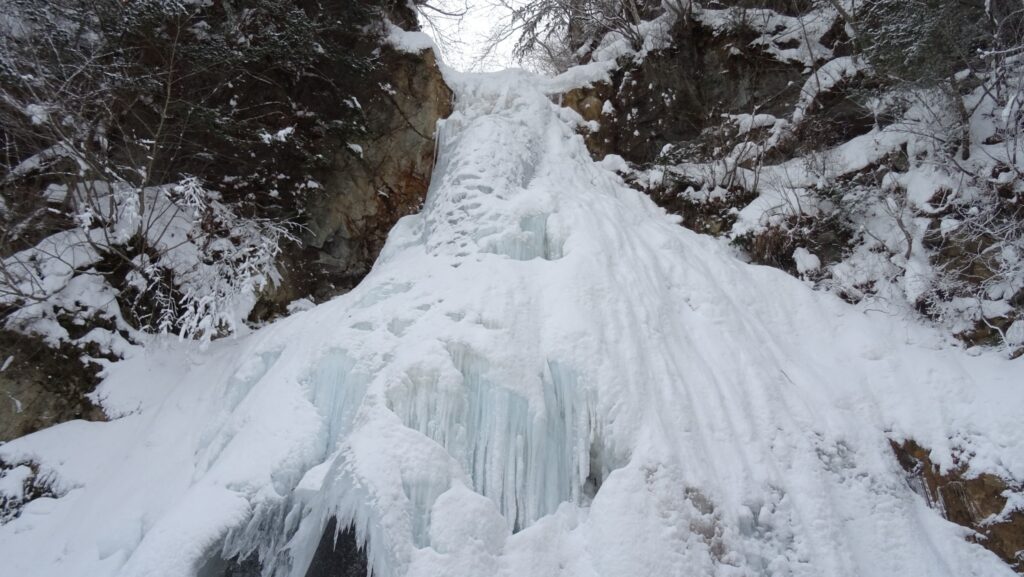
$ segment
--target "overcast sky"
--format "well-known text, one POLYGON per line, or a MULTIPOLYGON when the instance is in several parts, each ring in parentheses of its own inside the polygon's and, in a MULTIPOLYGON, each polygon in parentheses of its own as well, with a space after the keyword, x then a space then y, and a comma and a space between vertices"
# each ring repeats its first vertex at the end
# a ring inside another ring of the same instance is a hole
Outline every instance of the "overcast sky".
POLYGON ((424 30, 433 37, 439 46, 446 63, 457 69, 467 71, 482 71, 497 70, 520 66, 510 56, 515 39, 506 40, 488 52, 487 47, 492 43, 490 39, 495 31, 495 26, 510 21, 510 11, 497 0, 431 0, 431 4, 449 12, 466 12, 462 18, 449 17, 432 11, 427 7, 421 11, 430 18, 421 18, 421 23, 424 30))

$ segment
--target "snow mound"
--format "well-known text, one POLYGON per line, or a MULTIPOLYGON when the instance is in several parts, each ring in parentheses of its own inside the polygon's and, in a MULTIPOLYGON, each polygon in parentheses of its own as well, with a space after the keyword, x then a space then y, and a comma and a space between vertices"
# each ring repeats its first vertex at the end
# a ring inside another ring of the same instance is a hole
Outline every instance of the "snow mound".
POLYGON ((955 450, 972 455, 976 469, 1024 478, 1024 433, 1018 423, 1024 395, 1010 362, 994 356, 967 357, 925 328, 852 307, 776 270, 740 263, 715 241, 687 231, 609 169, 591 160, 570 116, 549 101, 543 81, 520 71, 478 76, 456 76, 457 110, 441 129, 438 167, 423 213, 399 221, 372 273, 353 292, 237 339, 214 342, 205 350, 169 341, 110 367, 96 396, 115 419, 106 423, 68 422, 0 446, 0 459, 8 463, 36 462, 53 480, 57 499, 36 499, 0 530, 0 556, 12 576, 192 576, 211 559, 258 553, 267 576, 303 576, 330 519, 354 528, 376 574, 387 576, 635 576, 646 575, 1013 576, 995 556, 965 537, 911 490, 890 450, 889 439, 915 438, 945 467, 955 450))

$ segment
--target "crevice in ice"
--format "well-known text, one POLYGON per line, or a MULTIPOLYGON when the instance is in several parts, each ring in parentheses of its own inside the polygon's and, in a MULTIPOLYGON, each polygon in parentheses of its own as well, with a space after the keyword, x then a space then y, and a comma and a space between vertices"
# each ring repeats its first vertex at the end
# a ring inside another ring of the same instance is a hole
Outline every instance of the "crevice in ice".
POLYGON ((298 524, 298 518, 293 514, 295 501, 292 496, 283 497, 279 495, 255 504, 253 513, 243 523, 228 530, 227 534, 204 556, 205 560, 199 563, 196 573, 197 577, 254 577, 262 575, 277 575, 276 569, 287 565, 287 556, 281 553, 298 524))
MULTIPOLYGON (((253 497, 253 511, 246 521, 230 530, 204 566, 204 576, 234 575, 231 560, 259 559, 263 576, 301 576, 329 515, 334 515, 343 507, 339 502, 343 498, 358 498, 359 494, 342 482, 336 452, 338 445, 350 431, 371 377, 358 369, 356 361, 343 349, 329 349, 301 381, 307 390, 308 398, 321 414, 321 448, 308 457, 313 461, 272 472, 273 491, 260 493, 253 497)), ((349 525, 357 514, 350 502, 349 525)))
POLYGON ((397 557, 385 538, 380 510, 368 483, 360 475, 349 459, 351 449, 346 439, 352 431, 354 421, 373 375, 362 369, 346 350, 330 349, 320 360, 304 381, 313 403, 321 413, 324 422, 323 451, 319 464, 307 469, 292 493, 293 502, 289 505, 283 535, 287 537, 287 542, 277 548, 271 569, 264 573, 269 577, 302 577, 308 575, 328 575, 323 570, 334 570, 329 554, 333 549, 324 545, 324 540, 336 533, 336 527, 346 527, 337 537, 346 543, 344 548, 350 558, 352 550, 361 550, 362 561, 360 577, 368 575, 366 567, 372 567, 374 575, 392 575, 405 561, 397 557), (327 565, 315 570, 318 557, 327 565))
POLYGON ((339 531, 336 518, 332 517, 327 523, 315 552, 304 577, 366 577, 368 573, 368 559, 365 553, 359 545, 355 532, 351 527, 339 531))
POLYGON ((409 502, 411 510, 412 542, 417 547, 425 547, 430 545, 430 529, 432 508, 437 498, 449 488, 447 484, 425 482, 421 479, 411 481, 403 478, 402 484, 404 493, 409 502))
POLYGON ((321 414, 326 427, 324 442, 324 457, 328 453, 339 438, 351 430, 352 423, 367 389, 371 376, 355 369, 357 363, 346 351, 339 349, 331 349, 321 359, 303 381, 309 392, 311 401, 321 414))
MULTIPOLYGON (((255 503, 253 512, 245 522, 229 530, 215 551, 209 555, 205 566, 214 568, 222 564, 227 569, 239 564, 239 560, 244 560, 249 567, 253 560, 257 561, 262 575, 284 575, 291 561, 287 546, 301 523, 302 504, 289 492, 288 496, 277 496, 255 503)), ((211 577, 218 573, 210 573, 211 577)))
POLYGON ((196 573, 196 577, 261 577, 264 568, 255 554, 243 559, 236 556, 225 559, 219 554, 214 554, 202 565, 196 573))
POLYGON ((597 443, 591 445, 589 455, 589 470, 582 490, 585 501, 590 502, 595 498, 597 493, 600 489, 604 479, 607 477, 608 471, 603 471, 601 452, 597 443))
MULTIPOLYGON (((276 539, 266 543, 258 543, 259 547, 240 548, 237 536, 251 530, 234 531, 209 553, 196 572, 196 577, 265 577, 276 576, 315 577, 364 577, 368 575, 369 559, 354 527, 350 526, 340 531, 336 517, 332 515, 324 522, 317 524, 323 527, 312 535, 307 537, 298 549, 306 548, 310 551, 305 557, 293 558, 290 548, 298 544, 280 542, 276 539)), ((287 515, 292 525, 297 525, 297 518, 303 507, 296 507, 287 515)), ((275 534, 274 528, 265 528, 257 534, 268 536, 275 534)), ((306 511, 308 517, 319 517, 310 511, 306 511)))
MULTIPOLYGON (((543 399, 532 407, 527 399, 502 382, 487 360, 467 346, 452 343, 448 349, 454 373, 449 374, 436 370, 409 371, 403 384, 388 391, 389 406, 409 428, 416 430, 444 447, 471 479, 474 490, 495 502, 511 530, 519 531, 544 516, 553 513, 561 502, 583 503, 588 497, 588 478, 591 496, 607 474, 594 442, 596 438, 591 399, 579 384, 576 372, 561 363, 550 361, 537 369, 542 375, 543 399), (596 463, 600 469, 591 472, 591 463, 596 463)), ((413 500, 417 507, 428 506, 437 495, 432 494, 413 500)), ((417 527, 417 533, 427 527, 417 527)))
POLYGON ((403 564, 384 538, 381 511, 374 504, 376 500, 365 481, 360 479, 342 452, 332 456, 309 472, 296 492, 300 503, 293 508, 290 517, 295 518, 298 525, 283 552, 284 561, 281 565, 284 569, 271 573, 276 577, 304 577, 323 547, 324 540, 335 536, 337 527, 345 527, 345 539, 361 551, 366 561, 360 577, 367 575, 366 565, 371 568, 374 575, 395 575, 395 568, 403 564))

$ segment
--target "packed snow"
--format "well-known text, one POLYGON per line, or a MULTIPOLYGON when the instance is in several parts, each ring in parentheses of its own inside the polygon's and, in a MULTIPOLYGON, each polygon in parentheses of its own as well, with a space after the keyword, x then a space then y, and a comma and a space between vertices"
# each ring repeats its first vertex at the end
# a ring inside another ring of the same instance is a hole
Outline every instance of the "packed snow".
POLYGON ((890 440, 916 439, 941 467, 953 467, 953 455, 970 456, 971 470, 1024 479, 1024 432, 1019 423, 1024 397, 1019 366, 997 354, 967 355, 933 329, 841 301, 777 270, 744 264, 716 240, 687 231, 614 172, 617 163, 593 163, 576 129, 583 120, 550 100, 565 80, 511 72, 451 77, 458 110, 440 127, 438 164, 423 212, 399 221, 371 274, 354 291, 319 306, 297 303, 294 315, 249 334, 200 346, 164 338, 108 368, 96 394, 112 421, 65 423, 0 446, 0 459, 10 464, 37 463, 58 497, 34 499, 0 531, 0 555, 10 576, 193 576, 211 560, 258 553, 268 576, 303 576, 330 518, 355 529, 376 574, 384 576, 754 576, 1011 576, 1012 570, 913 492, 891 451, 890 440))

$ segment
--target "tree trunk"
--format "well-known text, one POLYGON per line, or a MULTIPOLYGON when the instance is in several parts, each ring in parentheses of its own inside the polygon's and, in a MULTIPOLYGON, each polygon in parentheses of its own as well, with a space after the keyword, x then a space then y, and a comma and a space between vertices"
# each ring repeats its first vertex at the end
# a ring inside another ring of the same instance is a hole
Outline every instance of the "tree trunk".
POLYGON ((949 77, 950 96, 959 116, 960 130, 960 140, 959 145, 961 149, 961 160, 968 160, 970 156, 971 137, 970 136, 970 114, 966 108, 960 90, 959 84, 954 75, 949 77))
POLYGON ((568 12, 568 23, 567 38, 569 47, 574 57, 585 42, 584 9, 583 0, 567 0, 568 12))

